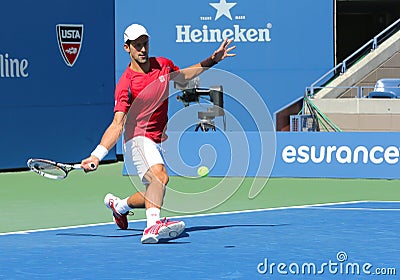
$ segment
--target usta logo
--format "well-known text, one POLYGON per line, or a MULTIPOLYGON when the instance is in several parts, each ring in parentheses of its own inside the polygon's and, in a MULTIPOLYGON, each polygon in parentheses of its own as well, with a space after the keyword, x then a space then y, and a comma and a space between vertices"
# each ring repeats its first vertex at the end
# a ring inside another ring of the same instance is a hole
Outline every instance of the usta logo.
POLYGON ((81 39, 81 36, 79 31, 77 30, 61 30, 61 37, 64 39, 81 39))

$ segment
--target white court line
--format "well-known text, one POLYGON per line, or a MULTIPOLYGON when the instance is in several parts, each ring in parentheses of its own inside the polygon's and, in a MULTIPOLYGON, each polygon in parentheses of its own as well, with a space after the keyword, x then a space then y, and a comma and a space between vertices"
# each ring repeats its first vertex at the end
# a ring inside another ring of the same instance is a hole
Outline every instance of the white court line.
POLYGON ((366 208, 368 207, 363 208, 359 208, 355 207, 349 208, 331 207, 311 207, 308 209, 325 210, 332 210, 349 211, 400 211, 400 209, 396 209, 380 208, 366 208))
MULTIPOLYGON (((355 201, 339 202, 327 203, 313 204, 294 206, 289 206, 269 208, 248 210, 233 211, 229 212, 225 212, 202 214, 187 215, 179 216, 174 216, 170 218, 183 218, 200 217, 213 216, 234 214, 259 212, 268 211, 284 210, 289 209, 302 209, 335 210, 368 211, 400 211, 400 209, 371 208, 352 207, 350 208, 328 207, 320 207, 325 206, 344 205, 349 204, 374 203, 399 203, 400 206, 400 201, 355 201)), ((0 233, 0 236, 13 235, 20 235, 40 232, 60 230, 81 228, 97 226, 114 224, 114 222, 108 222, 106 223, 102 223, 70 226, 51 228, 30 230, 18 231, 12 232, 0 233)), ((133 223, 146 221, 146 219, 140 219, 129 221, 129 223, 133 223)))
MULTIPOLYGON (((325 205, 320 205, 322 206, 311 206, 308 208, 313 209, 335 210, 352 211, 400 211, 400 208, 387 208, 371 207, 325 207, 325 205)), ((399 207, 400 207, 400 201, 358 201, 360 202, 354 204, 369 203, 375 203, 384 204, 388 203, 399 204, 399 207)), ((350 203, 344 203, 347 204, 352 204, 350 203)))
POLYGON ((9 235, 27 234, 31 233, 49 231, 60 230, 67 229, 82 228, 86 227, 99 226, 103 225, 114 224, 114 222, 110 222, 106 223, 102 223, 92 224, 82 225, 70 226, 51 228, 39 229, 31 230, 19 231, 3 233, 0 233, 0 236, 9 235))

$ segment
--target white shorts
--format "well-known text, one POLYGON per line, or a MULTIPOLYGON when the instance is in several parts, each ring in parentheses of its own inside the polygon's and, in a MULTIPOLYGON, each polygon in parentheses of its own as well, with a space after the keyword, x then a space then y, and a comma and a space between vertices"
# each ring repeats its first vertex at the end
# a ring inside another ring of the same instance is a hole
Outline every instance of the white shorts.
POLYGON ((161 145, 156 143, 150 139, 146 137, 142 136, 137 136, 128 141, 124 145, 124 151, 125 149, 124 158, 125 166, 129 174, 133 174, 132 173, 133 168, 136 168, 137 173, 141 180, 146 185, 150 183, 144 176, 151 167, 157 164, 164 164, 161 145))

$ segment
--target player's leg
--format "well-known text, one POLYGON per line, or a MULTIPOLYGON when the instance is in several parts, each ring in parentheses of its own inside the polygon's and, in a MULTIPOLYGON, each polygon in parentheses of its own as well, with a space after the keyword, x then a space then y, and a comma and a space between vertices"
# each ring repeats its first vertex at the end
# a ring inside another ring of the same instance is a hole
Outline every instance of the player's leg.
POLYGON ((165 194, 166 187, 169 180, 169 177, 166 170, 164 164, 158 163, 151 166, 144 176, 147 182, 149 182, 146 189, 145 196, 145 203, 147 223, 147 228, 148 228, 156 224, 160 219, 161 206, 162 206, 165 194))
POLYGON ((117 224, 120 229, 127 229, 128 227, 128 222, 127 215, 129 214, 129 210, 127 211, 123 210, 121 206, 121 205, 125 204, 127 199, 123 200, 116 196, 110 193, 109 193, 105 196, 104 201, 105 206, 111 210, 112 210, 113 218, 114 222, 117 224))
POLYGON ((138 208, 145 208, 145 192, 138 192, 124 199, 120 199, 120 198, 110 193, 105 196, 104 202, 107 208, 111 209, 113 212, 113 219, 120 229, 128 229, 128 221, 127 217, 131 210, 138 208))
POLYGON ((160 210, 163 203, 165 192, 169 179, 165 166, 160 145, 155 143, 149 139, 144 137, 135 137, 134 140, 133 157, 134 163, 137 168, 139 177, 146 186, 145 199, 147 226, 141 239, 142 243, 156 243, 161 239, 170 239, 179 235, 184 231, 185 225, 182 221, 174 221, 160 220, 160 210), (143 174, 143 170, 147 171, 143 174))
POLYGON ((156 208, 161 209, 161 208, 165 194, 166 187, 168 183, 169 179, 165 166, 162 164, 156 164, 151 166, 145 176, 147 181, 151 183, 146 187, 145 198, 145 205, 146 209, 152 208, 156 208))
POLYGON ((137 192, 127 198, 127 203, 126 201, 127 206, 131 208, 131 209, 138 208, 145 208, 145 192, 137 192))
POLYGON ((147 187, 145 195, 147 226, 143 233, 141 240, 142 243, 157 243, 161 240, 168 240, 178 236, 185 230, 185 223, 182 221, 170 221, 166 219, 160 220, 160 210, 163 203, 166 188, 169 178, 166 170, 164 164, 158 164, 151 166, 145 176, 150 183, 147 187))
POLYGON ((146 187, 146 192, 137 192, 129 197, 122 199, 110 193, 105 196, 104 202, 107 208, 111 209, 113 213, 113 219, 120 229, 128 229, 128 221, 127 216, 132 209, 139 208, 150 208, 147 214, 148 218, 148 226, 155 224, 160 218, 160 210, 165 190, 165 186, 168 181, 168 176, 163 164, 161 153, 156 143, 144 137, 139 136, 127 141, 124 145, 124 163, 129 175, 136 171, 142 182, 146 187), (146 193, 150 195, 146 202, 146 193), (150 185, 150 191, 147 190, 150 185))
MULTIPOLYGON (((106 207, 112 210, 113 214, 113 219, 120 229, 128 229, 128 221, 127 217, 130 211, 136 208, 145 208, 145 192, 137 192, 132 195, 123 199, 110 193, 105 196, 104 201, 106 207)), ((137 151, 137 147, 136 142, 132 139, 124 144, 124 159, 125 167, 130 175, 134 169, 138 171, 140 178, 143 179, 144 174, 147 169, 146 164, 144 164, 141 156, 137 151)))

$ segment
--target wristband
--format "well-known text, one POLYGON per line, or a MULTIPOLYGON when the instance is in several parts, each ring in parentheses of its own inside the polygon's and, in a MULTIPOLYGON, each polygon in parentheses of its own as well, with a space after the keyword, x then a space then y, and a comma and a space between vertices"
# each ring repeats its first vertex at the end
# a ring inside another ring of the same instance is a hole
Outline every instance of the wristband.
POLYGON ((214 61, 211 57, 211 56, 207 58, 201 62, 200 63, 201 66, 207 68, 209 68, 217 64, 219 62, 214 61))
POLYGON ((108 154, 108 150, 103 146, 102 145, 98 145, 95 149, 91 154, 92 155, 98 158, 100 162, 104 157, 108 154))

